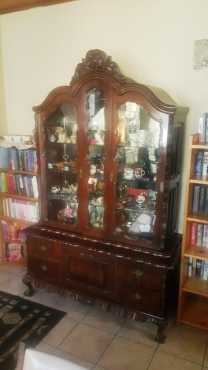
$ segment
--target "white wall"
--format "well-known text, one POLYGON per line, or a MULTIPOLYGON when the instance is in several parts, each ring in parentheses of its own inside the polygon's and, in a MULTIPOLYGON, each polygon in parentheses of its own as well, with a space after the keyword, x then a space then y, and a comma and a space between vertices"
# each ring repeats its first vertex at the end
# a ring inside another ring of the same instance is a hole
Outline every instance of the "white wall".
POLYGON ((5 96, 4 81, 3 70, 2 55, 1 36, 1 18, 0 21, 0 135, 3 134, 7 134, 7 124, 6 119, 5 102, 5 96))
POLYGON ((101 48, 111 55, 115 61, 119 63, 124 73, 141 82, 163 87, 177 102, 190 108, 187 124, 186 137, 197 130, 198 119, 201 112, 208 110, 208 69, 199 71, 193 70, 193 52, 194 40, 208 38, 208 24, 207 20, 208 0, 99 0, 78 0, 74 2, 43 8, 38 8, 27 11, 1 16, 2 30, 2 46, 7 119, 9 133, 22 133, 27 134, 31 132, 34 124, 32 106, 40 103, 50 90, 57 86, 68 83, 78 62, 84 57, 87 50, 93 48, 101 48))

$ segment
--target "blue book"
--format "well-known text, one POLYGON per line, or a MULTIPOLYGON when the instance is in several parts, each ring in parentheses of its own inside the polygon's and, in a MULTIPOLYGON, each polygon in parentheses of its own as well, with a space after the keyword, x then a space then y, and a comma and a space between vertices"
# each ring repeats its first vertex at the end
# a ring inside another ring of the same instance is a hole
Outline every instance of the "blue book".
POLYGON ((195 162, 194 174, 196 178, 201 178, 202 175, 203 163, 204 154, 203 151, 199 151, 198 153, 197 151, 195 162))
POLYGON ((0 147, 0 168, 8 169, 9 167, 9 149, 4 147, 0 147))

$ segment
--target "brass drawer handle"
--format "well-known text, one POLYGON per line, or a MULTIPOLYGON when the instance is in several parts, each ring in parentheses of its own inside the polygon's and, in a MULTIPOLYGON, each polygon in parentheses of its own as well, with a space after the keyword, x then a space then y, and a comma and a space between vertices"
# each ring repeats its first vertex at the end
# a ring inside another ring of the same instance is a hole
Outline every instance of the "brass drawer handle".
POLYGON ((44 272, 48 271, 48 269, 46 265, 42 265, 40 266, 42 271, 44 272))
POLYGON ((144 272, 143 271, 138 269, 139 270, 134 271, 133 274, 138 278, 142 277, 144 274, 144 272))
POLYGON ((41 251, 45 252, 47 249, 47 247, 43 245, 41 247, 41 251))

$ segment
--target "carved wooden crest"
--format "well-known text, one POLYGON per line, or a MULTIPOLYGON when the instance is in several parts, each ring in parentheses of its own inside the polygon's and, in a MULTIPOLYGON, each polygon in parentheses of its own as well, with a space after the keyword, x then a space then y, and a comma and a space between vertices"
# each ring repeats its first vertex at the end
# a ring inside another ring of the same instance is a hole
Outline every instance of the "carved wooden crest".
POLYGON ((79 80, 85 75, 89 74, 90 73, 107 73, 111 75, 116 79, 122 82, 133 81, 126 77, 122 74, 118 65, 118 64, 113 61, 111 57, 107 55, 104 51, 98 49, 94 49, 87 52, 86 56, 82 61, 82 62, 78 64, 76 68, 75 73, 71 81, 71 83, 73 83, 79 80))

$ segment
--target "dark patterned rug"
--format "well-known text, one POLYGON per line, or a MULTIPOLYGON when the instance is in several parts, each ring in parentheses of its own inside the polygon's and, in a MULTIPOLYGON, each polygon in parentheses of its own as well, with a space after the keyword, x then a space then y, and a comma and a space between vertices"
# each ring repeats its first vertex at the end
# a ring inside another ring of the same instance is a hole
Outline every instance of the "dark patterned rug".
POLYGON ((65 313, 61 311, 47 307, 37 303, 32 302, 17 296, 2 292, 0 292, 0 370, 14 370, 16 362, 16 355, 20 341, 21 342, 25 343, 26 347, 35 347, 47 333, 64 317, 65 313))

